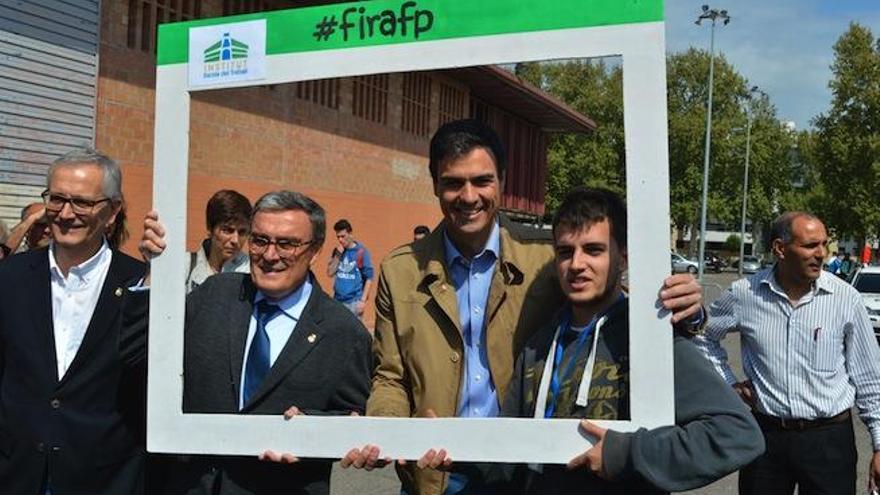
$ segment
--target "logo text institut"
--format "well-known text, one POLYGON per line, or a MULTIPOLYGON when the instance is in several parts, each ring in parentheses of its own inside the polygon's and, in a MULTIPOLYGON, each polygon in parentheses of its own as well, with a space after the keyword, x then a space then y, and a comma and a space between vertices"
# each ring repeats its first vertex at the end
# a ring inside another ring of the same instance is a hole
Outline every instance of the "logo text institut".
POLYGON ((248 52, 249 48, 247 44, 232 38, 229 33, 224 33, 221 40, 204 50, 204 70, 203 77, 209 78, 222 77, 247 74, 248 70, 247 65, 248 52))

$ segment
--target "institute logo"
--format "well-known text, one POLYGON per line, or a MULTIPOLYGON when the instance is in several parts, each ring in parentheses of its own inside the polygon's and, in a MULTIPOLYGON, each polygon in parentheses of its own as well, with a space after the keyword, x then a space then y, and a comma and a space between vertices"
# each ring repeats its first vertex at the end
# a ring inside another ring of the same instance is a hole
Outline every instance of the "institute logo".
POLYGON ((248 45, 237 40, 231 38, 229 33, 224 33, 222 39, 213 45, 204 50, 204 62, 209 62, 226 61, 236 59, 247 59, 248 45))
POLYGON ((229 33, 224 33, 221 39, 203 51, 204 68, 203 77, 207 79, 241 75, 246 75, 248 71, 248 66, 247 61, 249 48, 247 44, 232 38, 229 33))
POLYGON ((265 20, 194 28, 190 29, 190 48, 189 77, 191 86, 214 85, 230 82, 264 79, 265 75, 265 20))

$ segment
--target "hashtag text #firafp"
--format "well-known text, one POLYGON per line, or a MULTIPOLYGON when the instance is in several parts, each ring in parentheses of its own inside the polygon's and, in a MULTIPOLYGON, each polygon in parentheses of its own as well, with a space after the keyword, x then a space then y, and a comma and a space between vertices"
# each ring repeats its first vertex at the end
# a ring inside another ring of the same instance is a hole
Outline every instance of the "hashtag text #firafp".
POLYGON ((357 39, 362 40, 378 36, 385 37, 398 37, 405 38, 411 36, 417 40, 421 35, 431 30, 434 23, 434 14, 428 9, 418 9, 416 1, 407 1, 402 3, 398 11, 387 9, 376 13, 368 12, 366 7, 348 7, 341 14, 341 22, 337 22, 336 16, 324 16, 322 20, 316 24, 313 35, 317 41, 326 41, 339 30, 342 34, 344 41, 357 39))

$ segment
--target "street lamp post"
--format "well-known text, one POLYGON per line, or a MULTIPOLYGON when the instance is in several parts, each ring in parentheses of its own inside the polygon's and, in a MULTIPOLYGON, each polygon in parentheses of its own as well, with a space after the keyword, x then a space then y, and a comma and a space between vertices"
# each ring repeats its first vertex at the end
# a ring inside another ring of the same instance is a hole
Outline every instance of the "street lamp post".
POLYGON ((747 109, 746 146, 744 171, 743 194, 739 253, 738 274, 741 278, 743 274, 743 266, 747 202, 747 198, 749 182, 750 139, 750 135, 753 118, 753 98, 755 94, 764 94, 759 90, 757 86, 753 86, 750 90, 748 97, 747 109))
POLYGON ((710 65, 708 89, 707 119, 706 128, 702 197, 699 251, 698 278, 702 283, 705 264, 705 250, 708 192, 711 137, 713 90, 714 68, 714 34, 716 22, 720 20, 726 26, 731 19, 726 10, 710 9, 708 5, 703 5, 701 14, 694 23, 701 25, 703 20, 711 20, 710 39, 710 65))

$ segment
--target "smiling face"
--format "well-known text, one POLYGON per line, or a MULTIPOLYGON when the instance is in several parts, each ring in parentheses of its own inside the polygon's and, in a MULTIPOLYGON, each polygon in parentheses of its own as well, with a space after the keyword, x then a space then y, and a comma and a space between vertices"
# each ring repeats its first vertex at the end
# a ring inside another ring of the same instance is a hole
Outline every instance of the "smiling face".
POLYGON ((824 260, 828 253, 827 246, 828 238, 824 224, 820 220, 803 215, 793 219, 791 228, 792 238, 789 243, 783 243, 781 239, 774 239, 773 244, 773 250, 778 260, 779 277, 785 281, 800 287, 808 286, 821 275, 824 260))
POLYGON ((279 299, 298 289, 306 279, 312 262, 320 249, 314 243, 312 226, 307 214, 300 210, 284 210, 280 211, 260 211, 254 215, 251 228, 251 239, 261 237, 273 242, 257 253, 253 241, 250 245, 251 276, 255 286, 271 299, 279 299), (300 246, 291 248, 289 252, 279 253, 276 241, 300 246))
MULTIPOLYGON (((61 209, 56 211, 46 211, 52 236, 58 249, 81 255, 90 255, 97 251, 103 241, 104 232, 115 219, 120 207, 119 203, 111 201, 100 201, 87 213, 75 213, 70 202, 65 203, 61 209)), ((97 201, 107 199, 103 192, 103 171, 97 164, 67 164, 55 168, 49 181, 48 192, 53 195, 97 201)))
POLYGON ((480 251, 485 244, 492 230, 501 200, 502 185, 493 156, 486 148, 477 147, 461 157, 444 162, 440 164, 435 185, 435 194, 438 198, 446 223, 447 233, 462 253, 469 257, 480 251))
POLYGON ((611 227, 607 218, 575 230, 564 226, 558 226, 554 237, 555 257, 555 264, 561 288, 573 307, 574 324, 586 324, 595 313, 611 302, 619 291, 621 277, 626 265, 625 253, 621 253, 611 235, 611 227))

